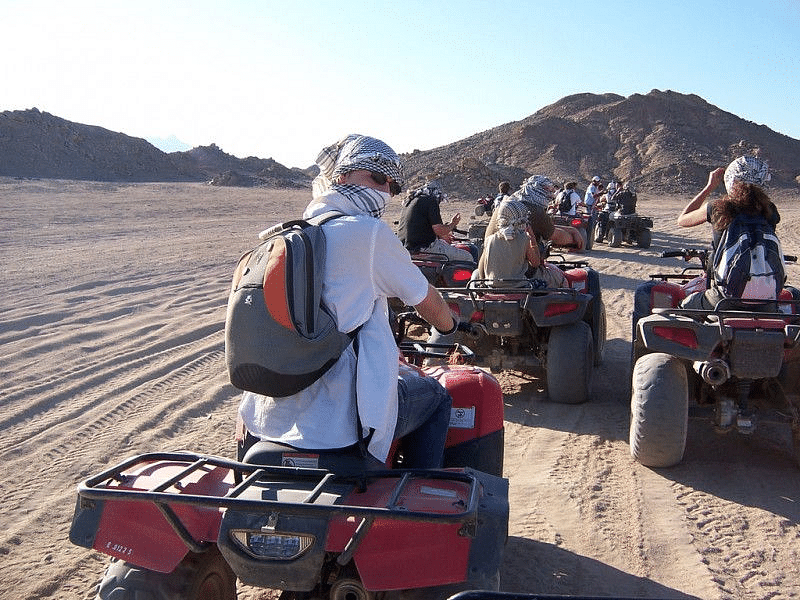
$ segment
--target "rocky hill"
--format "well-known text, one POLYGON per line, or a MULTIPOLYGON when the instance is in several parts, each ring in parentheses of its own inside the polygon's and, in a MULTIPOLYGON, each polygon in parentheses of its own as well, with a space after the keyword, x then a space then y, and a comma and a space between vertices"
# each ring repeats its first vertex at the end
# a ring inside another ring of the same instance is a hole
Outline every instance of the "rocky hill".
MULTIPOLYGON (((638 190, 685 192, 704 184, 709 170, 745 153, 755 152, 768 160, 773 172, 773 187, 797 187, 800 183, 800 141, 723 111, 695 95, 655 90, 645 95, 583 94, 568 96, 522 120, 508 123, 438 148, 403 155, 409 189, 436 178, 454 198, 467 199, 495 193, 499 180, 508 179, 514 187, 530 174, 541 173, 559 181, 576 180, 581 188, 594 176, 631 181, 638 190)), ((182 152, 164 153, 144 140, 97 127, 70 122, 36 109, 0 112, 0 176, 82 179, 105 181, 207 181, 216 185, 307 187, 315 174, 315 166, 304 170, 284 167, 272 159, 233 157, 214 144, 182 152)))
POLYGON ((34 108, 23 111, 8 111, 0 113, 0 176, 134 182, 153 181, 206 181, 219 185, 290 187, 308 187, 315 173, 284 167, 272 159, 249 158, 241 159, 227 154, 214 144, 182 152, 165 153, 141 138, 136 138, 99 127, 71 122, 34 108))
POLYGON ((0 113, 0 176, 54 178, 107 181, 201 181, 205 176, 192 162, 163 152, 141 138, 135 138, 99 127, 71 122, 34 108, 26 111, 8 111, 0 113))
POLYGON ((800 182, 800 141, 781 134, 721 110, 697 96, 655 90, 646 95, 580 94, 566 97, 522 120, 502 125, 430 151, 416 151, 404 157, 411 188, 433 177, 439 179, 445 189, 460 197, 472 197, 495 192, 498 180, 508 179, 516 187, 528 174, 541 173, 559 181, 575 180, 583 188, 595 174, 607 181, 611 178, 631 181, 637 189, 682 192, 703 185, 709 171, 747 152, 755 152, 767 159, 773 171, 772 185, 776 187, 796 187, 800 182))

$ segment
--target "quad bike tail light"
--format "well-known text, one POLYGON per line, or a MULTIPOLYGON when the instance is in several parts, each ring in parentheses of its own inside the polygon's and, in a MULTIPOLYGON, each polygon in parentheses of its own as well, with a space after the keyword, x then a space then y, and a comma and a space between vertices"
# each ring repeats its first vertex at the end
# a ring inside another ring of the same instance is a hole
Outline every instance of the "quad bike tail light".
POLYGON ((576 228, 579 228, 583 223, 582 219, 578 218, 573 218, 570 223, 570 225, 576 228))
POLYGON ((566 314, 578 310, 579 304, 575 302, 554 302, 547 305, 544 311, 544 317, 550 317, 566 314))
POLYGON ((314 543, 314 536, 303 534, 267 532, 256 530, 235 529, 230 531, 231 538, 244 550, 253 557, 274 560, 294 560, 308 550, 314 543))
POLYGON ((463 269, 459 268, 454 271, 452 277, 453 283, 465 283, 469 281, 472 275, 472 271, 467 269, 463 269))
POLYGON ((652 330, 653 334, 662 338, 676 343, 688 348, 697 349, 699 345, 695 331, 690 328, 678 328, 672 327, 654 326, 652 330))

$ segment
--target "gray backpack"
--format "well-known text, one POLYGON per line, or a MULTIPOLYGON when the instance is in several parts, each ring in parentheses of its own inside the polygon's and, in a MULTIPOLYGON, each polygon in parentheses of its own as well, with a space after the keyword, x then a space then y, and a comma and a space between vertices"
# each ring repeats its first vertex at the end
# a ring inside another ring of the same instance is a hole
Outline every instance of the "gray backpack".
POLYGON ((295 220, 273 226, 260 234, 263 243, 241 257, 236 268, 228 301, 225 328, 225 353, 230 382, 237 388, 273 397, 289 396, 305 389, 330 369, 357 334, 358 329, 348 334, 338 332, 334 318, 321 300, 325 251, 325 237, 321 224, 343 215, 339 213, 326 213, 309 220, 295 220))

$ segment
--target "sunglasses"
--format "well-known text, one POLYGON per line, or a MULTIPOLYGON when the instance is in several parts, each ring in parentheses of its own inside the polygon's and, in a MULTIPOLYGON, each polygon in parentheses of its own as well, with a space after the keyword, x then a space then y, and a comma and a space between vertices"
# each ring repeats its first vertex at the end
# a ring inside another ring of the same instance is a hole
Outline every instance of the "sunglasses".
POLYGON ((401 193, 401 185, 386 175, 380 172, 370 171, 370 175, 372 180, 377 184, 382 186, 387 184, 388 181, 389 187, 390 195, 394 196, 401 193))

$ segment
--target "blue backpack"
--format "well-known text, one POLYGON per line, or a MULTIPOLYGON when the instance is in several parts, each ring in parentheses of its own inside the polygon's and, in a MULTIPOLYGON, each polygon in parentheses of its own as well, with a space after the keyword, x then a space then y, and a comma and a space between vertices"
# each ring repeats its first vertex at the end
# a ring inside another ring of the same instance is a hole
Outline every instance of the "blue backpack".
POLYGON ((773 300, 777 298, 785 282, 785 263, 781 246, 773 228, 762 215, 738 214, 723 233, 715 250, 711 267, 711 283, 727 298, 764 299, 773 300))

